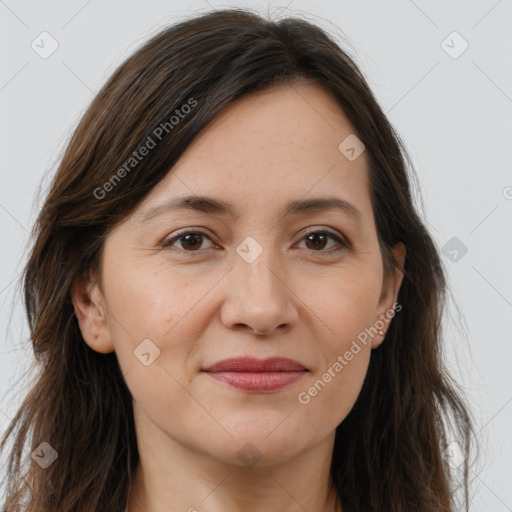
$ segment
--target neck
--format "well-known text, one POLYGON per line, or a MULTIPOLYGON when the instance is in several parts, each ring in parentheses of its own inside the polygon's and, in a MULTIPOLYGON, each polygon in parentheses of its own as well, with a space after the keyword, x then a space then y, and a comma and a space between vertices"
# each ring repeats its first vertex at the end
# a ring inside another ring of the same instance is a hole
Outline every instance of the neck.
POLYGON ((264 510, 279 510, 283 512, 303 512, 308 509, 323 512, 339 512, 342 508, 336 508, 337 493, 330 480, 330 467, 334 437, 334 433, 318 445, 307 450, 290 460, 283 460, 273 465, 249 467, 217 461, 210 455, 196 452, 175 441, 146 419, 138 422, 139 463, 130 489, 127 512, 201 512, 205 510, 212 512, 254 512, 264 510))

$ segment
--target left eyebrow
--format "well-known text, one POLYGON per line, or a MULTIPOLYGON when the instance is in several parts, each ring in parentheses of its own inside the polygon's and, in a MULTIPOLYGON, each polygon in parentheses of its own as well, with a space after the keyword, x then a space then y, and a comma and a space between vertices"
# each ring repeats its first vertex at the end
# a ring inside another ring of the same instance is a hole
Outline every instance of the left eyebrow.
MULTIPOLYGON (((168 212, 178 210, 191 210, 203 213, 227 216, 235 219, 239 217, 232 204, 219 199, 205 196, 192 195, 168 199, 156 206, 148 210, 144 215, 140 224, 142 225, 151 219, 168 212)), ((359 222, 363 220, 363 214, 351 203, 343 199, 336 197, 319 197, 313 198, 290 201, 284 208, 284 214, 296 215, 333 209, 338 209, 359 222)))

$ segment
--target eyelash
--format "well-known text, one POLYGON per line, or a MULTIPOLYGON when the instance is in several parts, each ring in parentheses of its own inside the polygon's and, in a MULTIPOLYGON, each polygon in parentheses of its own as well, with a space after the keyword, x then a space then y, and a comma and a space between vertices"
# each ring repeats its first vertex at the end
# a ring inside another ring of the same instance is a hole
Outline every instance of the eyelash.
MULTIPOLYGON (((351 246, 350 243, 341 237, 329 231, 323 230, 311 230, 302 237, 300 241, 302 241, 309 236, 313 234, 321 234, 326 235, 336 241, 340 247, 333 250, 318 250, 320 251, 310 250, 313 253, 326 253, 328 254, 337 253, 342 250, 351 250, 351 246)), ((177 249, 191 256, 195 253, 201 252, 201 250, 189 251, 175 247, 172 247, 172 244, 190 234, 204 236, 211 240, 211 238, 205 233, 201 231, 195 231, 190 230, 186 231, 183 231, 170 238, 163 240, 159 245, 163 248, 171 248, 171 250, 177 249)))

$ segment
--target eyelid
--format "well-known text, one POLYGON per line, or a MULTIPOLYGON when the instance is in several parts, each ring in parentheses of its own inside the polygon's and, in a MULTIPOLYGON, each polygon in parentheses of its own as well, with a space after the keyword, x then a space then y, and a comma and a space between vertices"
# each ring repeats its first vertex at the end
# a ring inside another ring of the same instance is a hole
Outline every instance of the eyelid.
POLYGON ((331 230, 331 228, 319 227, 314 227, 316 226, 307 228, 306 229, 301 235, 301 239, 310 234, 319 232, 326 233, 338 238, 342 241, 345 242, 343 235, 342 235, 336 231, 331 230))

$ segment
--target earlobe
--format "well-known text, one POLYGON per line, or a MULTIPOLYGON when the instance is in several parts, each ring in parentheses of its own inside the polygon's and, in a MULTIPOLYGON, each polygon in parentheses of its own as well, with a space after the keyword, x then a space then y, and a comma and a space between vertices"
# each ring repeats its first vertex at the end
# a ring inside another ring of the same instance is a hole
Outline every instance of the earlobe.
POLYGON ((114 349, 107 320, 107 314, 102 295, 97 285, 92 285, 91 281, 82 276, 77 276, 73 282, 71 290, 71 298, 82 336, 86 344, 94 350, 100 353, 111 353, 114 349))
POLYGON ((392 273, 383 285, 377 313, 376 322, 377 333, 372 340, 372 348, 377 348, 384 341, 387 330, 391 321, 394 316, 395 305, 404 275, 403 271, 406 255, 406 247, 402 242, 398 242, 391 250, 393 257, 399 268, 394 267, 392 273))

